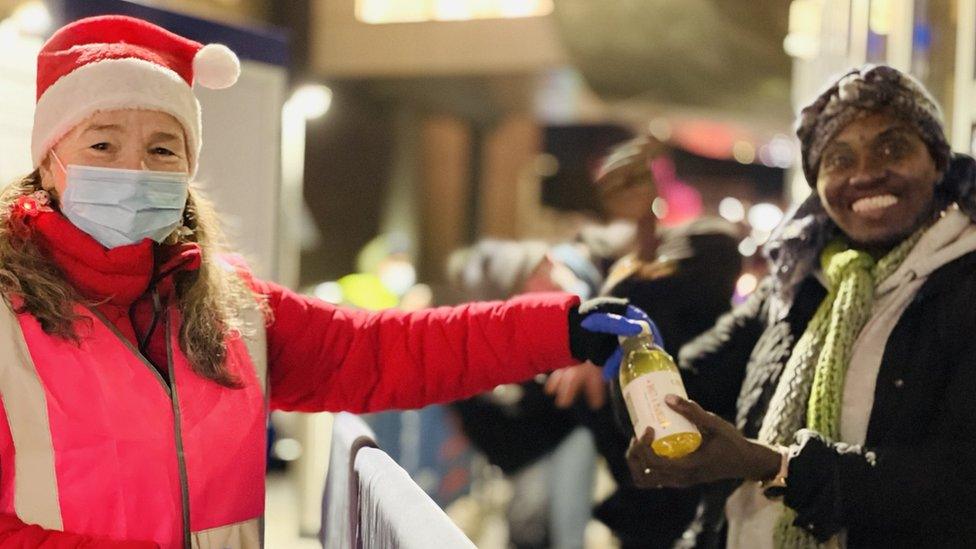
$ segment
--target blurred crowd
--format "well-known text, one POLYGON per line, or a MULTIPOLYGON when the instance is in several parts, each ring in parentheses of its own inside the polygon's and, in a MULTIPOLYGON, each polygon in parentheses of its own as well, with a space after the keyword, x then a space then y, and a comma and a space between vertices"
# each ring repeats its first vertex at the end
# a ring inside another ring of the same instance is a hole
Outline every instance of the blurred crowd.
MULTIPOLYGON (((622 297, 654 314, 663 334, 665 348, 674 353, 731 307, 736 284, 743 270, 743 256, 737 248, 747 230, 741 225, 708 214, 670 226, 662 226, 653 163, 667 158, 668 148, 648 133, 620 143, 606 152, 592 178, 599 215, 579 222, 573 236, 565 241, 484 239, 453 253, 448 260, 446 293, 452 301, 497 301, 532 292, 570 292, 584 300, 599 296, 622 297)), ((518 548, 583 547, 591 517, 603 523, 624 547, 665 546, 680 538, 695 511, 700 494, 695 490, 643 490, 633 485, 625 456, 633 433, 616 381, 606 383, 598 366, 585 363, 449 405, 449 429, 459 428, 483 462, 475 460, 475 491, 494 475, 505 480, 510 491, 502 503, 509 546, 518 548), (606 475, 609 494, 596 494, 598 470, 606 475), (665 518, 647 520, 649 513, 665 518)), ((432 305, 436 299, 428 285, 418 282, 408 239, 394 233, 377 238, 360 253, 360 272, 307 289, 322 299, 371 310, 393 307, 414 310, 432 305)), ((483 512, 490 512, 490 498, 473 493, 483 512)), ((467 532, 476 540, 479 532, 467 532)))

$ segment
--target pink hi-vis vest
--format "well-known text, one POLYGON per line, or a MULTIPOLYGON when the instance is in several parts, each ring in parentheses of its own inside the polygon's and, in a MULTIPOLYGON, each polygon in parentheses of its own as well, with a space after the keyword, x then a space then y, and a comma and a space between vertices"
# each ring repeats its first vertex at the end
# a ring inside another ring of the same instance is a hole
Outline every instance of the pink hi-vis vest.
POLYGON ((50 529, 122 540, 154 540, 167 549, 188 548, 245 549, 261 547, 264 486, 267 403, 265 397, 266 357, 263 315, 257 307, 244 313, 249 325, 244 338, 228 339, 226 365, 243 383, 243 389, 228 389, 194 373, 177 343, 181 317, 174 306, 167 309, 162 323, 169 341, 168 360, 169 386, 147 360, 97 311, 77 307, 88 322, 79 323, 80 345, 46 334, 30 314, 15 314, 0 301, 0 396, 7 422, 0 421, 0 512, 15 513, 21 520, 50 529))

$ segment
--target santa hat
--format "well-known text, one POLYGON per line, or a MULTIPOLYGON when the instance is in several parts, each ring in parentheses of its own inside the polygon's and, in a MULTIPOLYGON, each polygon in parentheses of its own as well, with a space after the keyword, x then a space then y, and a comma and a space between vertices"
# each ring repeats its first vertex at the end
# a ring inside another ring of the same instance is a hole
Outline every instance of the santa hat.
POLYGON ((122 16, 99 16, 80 20, 62 27, 46 42, 38 56, 37 79, 37 98, 31 144, 34 167, 39 166, 51 148, 74 127, 95 112, 120 109, 141 109, 165 112, 177 119, 185 130, 191 175, 195 173, 201 145, 201 126, 200 105, 192 91, 194 81, 205 87, 219 89, 234 85, 240 73, 240 64, 235 54, 225 46, 217 44, 203 45, 140 19, 122 16))

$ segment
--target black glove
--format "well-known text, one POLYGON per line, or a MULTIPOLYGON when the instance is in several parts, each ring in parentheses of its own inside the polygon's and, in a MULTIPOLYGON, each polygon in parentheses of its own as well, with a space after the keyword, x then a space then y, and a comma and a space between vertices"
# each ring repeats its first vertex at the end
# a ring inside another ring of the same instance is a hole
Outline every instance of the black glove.
POLYGON ((627 312, 628 300, 624 298, 601 297, 588 300, 569 310, 569 332, 570 350, 573 357, 581 361, 589 361, 595 365, 602 366, 618 347, 618 335, 591 331, 582 326, 583 319, 594 313, 611 314, 625 316, 627 312))

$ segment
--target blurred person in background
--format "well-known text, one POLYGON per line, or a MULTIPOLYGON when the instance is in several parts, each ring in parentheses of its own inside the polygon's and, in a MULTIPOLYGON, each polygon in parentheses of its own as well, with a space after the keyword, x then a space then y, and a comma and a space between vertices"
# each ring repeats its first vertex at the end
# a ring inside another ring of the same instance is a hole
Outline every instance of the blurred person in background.
POLYGON ((602 222, 585 224, 579 230, 575 240, 587 248, 592 262, 605 278, 624 256, 639 256, 653 260, 659 236, 657 232, 658 220, 651 206, 658 196, 650 169, 650 161, 665 152, 665 146, 651 136, 640 136, 628 140, 614 147, 600 160, 592 182, 598 202, 596 208, 602 222))
POLYGON ((8 186, 0 196, 0 540, 9 547, 205 547, 252 548, 261 547, 267 410, 358 411, 413 407, 465 397, 580 361, 604 362, 618 346, 616 334, 637 333, 639 326, 620 315, 642 316, 622 301, 586 302, 571 294, 537 294, 503 302, 473 304, 409 313, 394 310, 373 313, 334 306, 253 277, 240 260, 222 253, 217 217, 190 181, 196 173, 201 144, 200 107, 191 85, 224 88, 235 83, 241 68, 235 55, 224 46, 199 44, 141 20, 117 15, 78 20, 56 31, 38 55, 38 96, 32 133, 33 172, 8 186), (594 322, 607 334, 583 328, 594 322))
POLYGON ((670 397, 670 406, 696 423, 704 436, 700 449, 676 461, 656 457, 650 450, 650 431, 634 444, 628 457, 636 484, 650 488, 726 481, 725 496, 705 507, 691 533, 701 533, 699 545, 742 548, 855 547, 976 547, 976 540, 976 284, 976 163, 968 156, 951 154, 938 105, 919 82, 891 67, 866 65, 842 76, 801 112, 798 125, 804 175, 814 192, 776 232, 766 250, 772 273, 748 301, 721 319, 712 330, 681 349, 680 360, 689 394, 697 403, 670 397))
MULTIPOLYGON (((453 405, 460 417, 463 431, 491 464, 499 467, 513 486, 513 493, 507 513, 510 546, 521 549, 538 548, 583 548, 585 528, 590 519, 596 455, 592 435, 580 425, 571 411, 557 408, 538 380, 501 386, 493 391, 453 405)), ((599 274, 578 246, 566 244, 552 248, 542 241, 505 241, 488 239, 452 254, 448 266, 448 280, 465 300, 500 300, 524 293, 565 291, 587 298, 595 293, 601 282, 599 274)), ((603 399, 602 390, 592 398, 603 399)))
POLYGON ((656 320, 669 347, 675 350, 712 326, 717 317, 728 310, 736 279, 742 268, 742 257, 737 248, 739 241, 736 227, 720 218, 704 216, 683 224, 671 227, 660 227, 653 205, 659 198, 651 166, 652 161, 666 154, 664 146, 649 136, 641 136, 620 145, 611 151, 597 173, 595 183, 598 189, 601 208, 608 219, 632 222, 637 226, 633 249, 610 267, 601 294, 610 296, 625 297, 638 306, 654 307, 656 320))
MULTIPOLYGON (((602 290, 603 295, 627 298, 653 312, 668 350, 675 353, 683 345, 712 326, 718 317, 730 308, 735 281, 741 270, 742 261, 734 226, 720 219, 704 217, 676 227, 660 228, 651 207, 658 196, 650 165, 651 161, 664 152, 662 145, 650 137, 639 137, 622 144, 611 151, 598 172, 596 181, 603 211, 608 219, 635 223, 636 233, 632 250, 612 266, 602 290)), ((644 490, 634 485, 625 457, 633 432, 625 410, 607 403, 609 394, 620 395, 615 379, 607 385, 599 369, 591 365, 582 365, 554 372, 549 379, 546 390, 555 395, 559 406, 568 406, 581 394, 601 394, 600 400, 589 398, 590 410, 577 406, 583 422, 590 427, 618 485, 617 491, 595 509, 594 515, 609 526, 625 547, 669 547, 678 539, 693 516, 700 497, 699 490, 644 490)))

